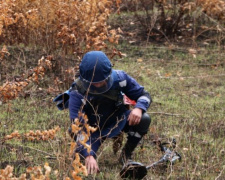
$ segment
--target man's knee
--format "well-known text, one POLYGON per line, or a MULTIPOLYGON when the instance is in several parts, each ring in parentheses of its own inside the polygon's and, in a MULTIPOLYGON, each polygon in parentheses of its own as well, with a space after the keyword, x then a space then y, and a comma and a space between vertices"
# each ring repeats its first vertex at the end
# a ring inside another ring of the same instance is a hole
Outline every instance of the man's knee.
POLYGON ((141 118, 141 122, 139 122, 144 124, 142 125, 145 125, 149 127, 150 123, 151 123, 151 119, 149 115, 147 113, 143 113, 142 117, 141 118))
POLYGON ((135 130, 141 134, 142 135, 146 134, 148 132, 151 121, 151 117, 146 113, 143 113, 142 117, 141 118, 140 122, 135 128, 135 130))

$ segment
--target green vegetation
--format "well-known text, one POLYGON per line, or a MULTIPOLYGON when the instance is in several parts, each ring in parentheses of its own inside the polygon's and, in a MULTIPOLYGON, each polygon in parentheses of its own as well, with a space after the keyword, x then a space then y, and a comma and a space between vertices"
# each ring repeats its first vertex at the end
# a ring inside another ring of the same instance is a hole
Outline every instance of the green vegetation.
MULTIPOLYGON (((60 111, 52 101, 55 96, 67 90, 73 81, 83 54, 90 50, 103 50, 111 59, 115 69, 124 70, 142 84, 151 95, 153 100, 148 112, 151 116, 152 120, 149 132, 134 153, 133 160, 148 165, 158 160, 163 155, 152 141, 170 142, 175 137, 177 144, 175 149, 182 157, 182 161, 172 166, 150 169, 145 180, 154 179, 189 179, 220 180, 225 179, 225 84, 224 7, 224 1, 220 0, 177 1, 129 0, 116 5, 120 1, 100 1, 47 1, 43 6, 40 0, 28 2, 23 0, 0 3, 0 11, 2 15, 0 19, 0 158, 0 169, 4 169, 8 164, 14 167, 13 173, 17 177, 26 172, 27 168, 38 166, 43 168, 46 161, 52 169, 50 179, 62 179, 71 178, 72 164, 73 160, 69 155, 72 140, 67 132, 70 123, 68 110, 60 111), (5 137, 16 131, 20 134, 39 131, 47 131, 59 126, 60 130, 53 139, 30 141, 25 137, 6 140, 5 137), (41 71, 37 70, 38 60, 43 57, 50 61, 52 66, 41 71), (18 94, 9 94, 16 85, 15 91, 22 85, 17 82, 27 82, 29 78, 29 83, 25 84, 22 89, 18 90, 18 94), (73 13, 70 8, 81 10, 73 13), (115 10, 108 16, 112 6, 115 10), (118 10, 119 5, 121 12, 117 14, 118 10), (24 7, 24 3, 31 6, 24 7), (114 48, 114 43, 118 42, 114 48), (13 100, 9 100, 11 95, 13 100), (5 88, 6 83, 9 87, 5 88)), ((120 179, 119 173, 123 166, 118 163, 120 151, 114 154, 112 140, 107 140, 98 152, 98 161, 101 172, 95 176, 81 177, 85 179, 111 180, 120 179)))
MULTIPOLYGON (((114 61, 114 69, 123 69, 138 80, 152 94, 153 102, 148 112, 152 118, 152 123, 149 132, 144 141, 144 149, 139 148, 135 151, 134 160, 147 165, 159 159, 162 154, 157 150, 156 146, 152 145, 152 140, 159 138, 166 142, 173 137, 177 139, 177 145, 176 149, 182 156, 182 161, 175 165, 166 169, 153 170, 149 170, 147 178, 160 179, 214 179, 218 177, 222 179, 225 177, 224 167, 225 163, 224 157, 225 149, 225 143, 224 139, 225 131, 224 117, 225 113, 225 101, 223 97, 225 96, 225 83, 224 79, 225 75, 224 60, 225 55, 222 51, 218 54, 219 49, 213 48, 202 48, 196 53, 196 57, 189 53, 187 49, 182 47, 170 49, 165 46, 148 45, 150 46, 122 45, 118 48, 127 56, 114 61)), ((37 141, 32 142, 24 140, 21 141, 15 140, 8 141, 0 145, 1 151, 0 155, 1 163, 1 167, 7 163, 15 166, 15 173, 19 174, 24 171, 25 167, 37 165, 42 165, 47 161, 54 170, 59 169, 61 179, 69 174, 70 161, 68 156, 68 152, 70 139, 66 133, 69 123, 68 111, 59 111, 52 102, 53 95, 48 95, 40 98, 32 97, 25 99, 21 98, 2 105, 0 109, 1 137, 11 133, 17 129, 21 134, 32 130, 47 130, 60 125, 61 131, 57 134, 56 139, 45 142, 37 141)), ((104 144, 99 151, 99 162, 101 173, 95 177, 99 179, 119 179, 119 172, 122 167, 118 163, 117 159, 119 154, 114 155, 112 151, 112 141, 108 140, 104 144)))

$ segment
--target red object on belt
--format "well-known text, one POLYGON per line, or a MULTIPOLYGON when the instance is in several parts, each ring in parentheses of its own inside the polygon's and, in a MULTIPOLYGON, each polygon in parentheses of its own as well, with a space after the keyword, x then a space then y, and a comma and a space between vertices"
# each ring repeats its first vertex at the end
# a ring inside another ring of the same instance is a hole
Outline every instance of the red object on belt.
POLYGON ((129 99, 125 94, 123 97, 124 104, 129 105, 136 105, 136 101, 129 99))

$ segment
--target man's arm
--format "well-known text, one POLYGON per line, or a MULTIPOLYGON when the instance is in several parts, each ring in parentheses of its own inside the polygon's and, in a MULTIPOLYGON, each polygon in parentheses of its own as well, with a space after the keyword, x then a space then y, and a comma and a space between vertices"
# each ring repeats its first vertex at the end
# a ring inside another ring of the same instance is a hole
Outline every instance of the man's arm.
POLYGON ((101 138, 99 137, 99 133, 96 132, 96 133, 91 134, 88 141, 85 143, 91 146, 91 150, 89 153, 87 150, 84 146, 79 143, 79 140, 77 143, 79 147, 76 151, 77 152, 85 159, 85 165, 87 169, 89 175, 90 174, 91 174, 99 172, 99 168, 96 159, 96 153, 99 148, 101 144, 101 138))
MULTIPOLYGON (((81 140, 82 140, 82 134, 81 136, 77 136, 78 138, 76 139, 78 146, 79 147, 75 150, 85 159, 85 165, 89 174, 97 173, 99 170, 99 168, 96 159, 96 153, 101 144, 101 140, 99 137, 98 132, 94 132, 96 133, 92 133, 87 142, 85 143, 91 146, 91 150, 89 153, 87 150, 83 145, 78 142, 81 140)), ((69 104, 70 118, 72 123, 75 118, 79 118, 77 113, 83 109, 80 109, 83 103, 85 102, 83 96, 76 91, 72 91, 70 94, 69 104)))
POLYGON ((135 79, 128 75, 123 71, 122 72, 121 71, 123 79, 122 83, 122 89, 126 96, 127 96, 131 99, 136 101, 136 104, 131 112, 128 117, 129 125, 135 125, 139 124, 142 116, 142 113, 147 111, 152 101, 150 95, 147 91, 145 91, 143 86, 139 85, 139 84, 135 79))
POLYGON ((122 90, 124 94, 129 98, 136 101, 136 104, 134 108, 138 108, 143 110, 145 113, 149 107, 152 101, 150 94, 145 90, 143 86, 142 86, 133 78, 127 74, 123 71, 121 71, 120 74, 122 74, 123 80, 121 84, 122 84, 122 90))
POLYGON ((76 91, 72 91, 70 92, 69 105, 69 112, 71 121, 72 123, 74 119, 79 118, 78 116, 78 112, 81 111, 81 107, 83 103, 82 102, 83 96, 76 91))

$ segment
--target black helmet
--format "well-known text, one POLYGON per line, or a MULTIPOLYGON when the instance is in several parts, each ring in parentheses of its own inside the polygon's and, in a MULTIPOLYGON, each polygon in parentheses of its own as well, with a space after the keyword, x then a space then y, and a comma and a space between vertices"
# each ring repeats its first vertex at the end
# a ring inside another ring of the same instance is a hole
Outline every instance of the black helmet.
POLYGON ((113 84, 113 80, 111 74, 112 70, 112 66, 109 59, 108 58, 102 51, 91 51, 87 53, 86 53, 83 58, 80 65, 80 77, 83 87, 89 92, 93 94, 100 94, 105 92, 109 90, 113 84), (99 84, 102 86, 95 86, 95 84, 99 84))

